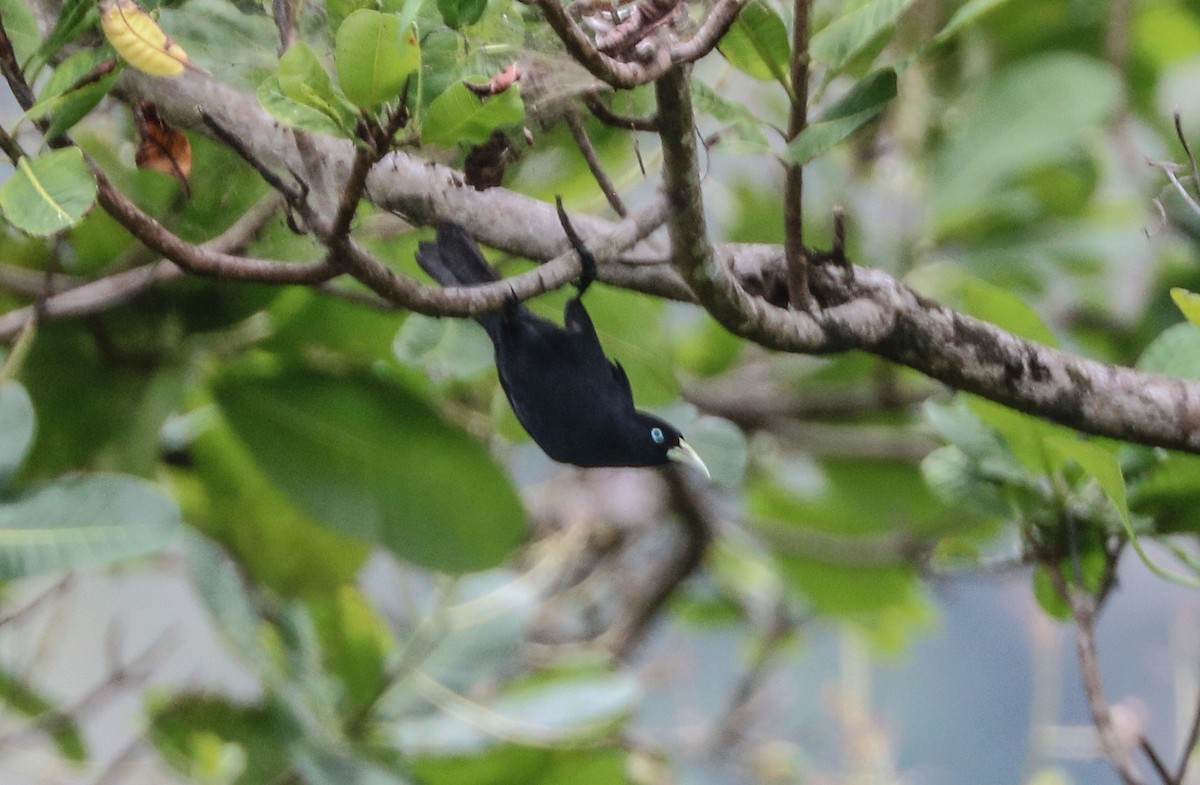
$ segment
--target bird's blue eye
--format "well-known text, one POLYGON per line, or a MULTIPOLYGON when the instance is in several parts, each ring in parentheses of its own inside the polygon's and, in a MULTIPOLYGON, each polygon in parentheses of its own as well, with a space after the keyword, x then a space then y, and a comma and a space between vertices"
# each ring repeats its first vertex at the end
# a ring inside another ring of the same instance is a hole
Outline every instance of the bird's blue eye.
POLYGON ((651 429, 650 435, 652 439, 655 443, 660 445, 664 443, 664 435, 662 429, 655 427, 651 429))

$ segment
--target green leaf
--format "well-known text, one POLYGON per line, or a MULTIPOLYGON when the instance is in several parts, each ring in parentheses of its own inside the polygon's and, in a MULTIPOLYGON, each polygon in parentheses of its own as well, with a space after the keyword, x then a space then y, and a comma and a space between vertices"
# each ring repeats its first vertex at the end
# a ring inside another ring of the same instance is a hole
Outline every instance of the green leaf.
POLYGON ((178 531, 180 513, 175 503, 150 482, 128 476, 99 474, 72 477, 39 487, 9 503, 0 505, 0 580, 8 580, 37 573, 113 562, 157 551, 169 544, 178 531))
MULTIPOLYGON (((1069 556, 1059 561, 1058 568, 1064 578, 1075 584, 1081 582, 1077 579, 1082 578, 1082 587, 1085 591, 1094 595, 1101 590, 1109 568, 1109 559, 1102 546, 1098 542, 1083 543, 1078 558, 1069 556)), ((1062 621, 1069 620, 1072 615, 1070 604, 1060 593, 1048 565, 1040 564, 1035 569, 1033 580, 1033 593, 1039 604, 1046 613, 1054 618, 1062 621)))
POLYGON ((225 546, 252 578, 285 597, 314 598, 328 596, 341 586, 353 582, 369 553, 363 544, 324 527, 289 502, 268 480, 247 450, 221 422, 206 428, 187 447, 192 463, 190 471, 171 472, 172 488, 182 507, 187 522, 225 546))
POLYGON ((690 81, 694 106, 697 111, 711 116, 727 127, 721 138, 721 144, 728 144, 729 139, 737 143, 738 149, 751 154, 770 151, 767 139, 762 129, 763 122, 741 103, 727 99, 696 77, 690 81))
POLYGON ((539 609, 538 595, 535 588, 519 579, 517 574, 504 570, 494 570, 464 577, 456 582, 453 595, 441 616, 445 631, 433 644, 422 664, 422 672, 452 690, 468 690, 471 686, 495 677, 512 663, 519 655, 522 645, 527 639, 539 609))
POLYGON ((1058 347, 1057 338, 1033 308, 1010 290, 976 277, 956 267, 934 263, 917 268, 905 277, 905 282, 920 294, 957 307, 971 316, 995 325, 1020 337, 1052 347, 1058 347))
POLYGON ((319 747, 311 742, 294 751, 295 766, 307 785, 407 785, 406 781, 396 774, 386 770, 374 763, 346 750, 319 747))
POLYGON ((776 80, 786 87, 789 83, 790 45, 786 28, 778 13, 763 0, 753 0, 745 6, 718 44, 718 50, 734 67, 752 77, 763 81, 776 80))
POLYGON ((704 318, 697 324, 685 327, 674 340, 674 358, 681 368, 702 378, 716 376, 732 367, 744 345, 741 339, 724 329, 715 320, 704 318))
POLYGON ((454 83, 430 104, 421 128, 423 142, 449 147, 457 144, 477 145, 487 141, 495 130, 520 124, 524 119, 524 108, 518 83, 498 95, 483 100, 469 89, 464 81, 454 83))
POLYGON ((348 702, 342 713, 351 717, 369 708, 383 691, 389 678, 386 666, 397 645, 387 625, 354 585, 344 585, 331 595, 314 599, 311 603, 314 622, 321 638, 322 650, 328 670, 337 676, 345 691, 348 702))
POLYGON ((876 644, 892 651, 900 648, 931 619, 931 609, 905 545, 951 531, 959 534, 982 521, 973 508, 947 508, 924 484, 917 468, 900 461, 824 461, 813 487, 793 491, 772 479, 754 476, 747 500, 749 510, 759 521, 757 528, 773 551, 792 588, 802 595, 815 612, 857 622, 876 644))
POLYGON ((809 125, 787 146, 785 157, 793 163, 803 165, 827 152, 881 112, 891 100, 897 96, 897 81, 895 71, 889 67, 871 73, 862 80, 840 100, 830 106, 821 116, 819 120, 809 125))
POLYGON ((398 16, 367 9, 354 11, 337 30, 335 58, 340 86, 349 100, 363 109, 371 109, 400 96, 410 78, 420 67, 420 48, 415 29, 411 25, 406 29, 401 29, 401 21, 398 16))
POLYGON ((1065 621, 1071 619, 1071 609, 1069 603, 1059 592, 1051 573, 1050 568, 1043 564, 1039 564, 1035 569, 1033 577, 1033 594, 1042 610, 1056 620, 1065 621))
MULTIPOLYGON (((21 372, 21 378, 38 410, 38 434, 21 475, 24 480, 49 480, 71 471, 90 469, 148 476, 154 473, 160 457, 159 429, 170 412, 177 411, 185 383, 182 369, 159 354, 154 367, 112 364, 110 358, 102 356, 88 328, 77 319, 41 324, 21 372)), ((105 320, 114 341, 132 351, 162 352, 153 331, 170 334, 159 319, 130 326, 128 309, 117 309, 105 320)))
POLYGON ((326 0, 325 4, 326 18, 331 32, 335 33, 339 30, 345 19, 355 12, 361 9, 372 9, 377 8, 378 4, 377 0, 326 0))
POLYGON ((210 695, 186 694, 177 696, 150 708, 150 738, 166 762, 190 781, 212 774, 226 774, 226 779, 200 779, 206 782, 231 782, 227 775, 233 773, 232 785, 260 785, 278 781, 290 768, 289 744, 299 733, 272 707, 244 706, 210 695), (229 772, 216 757, 233 750, 241 763, 240 771, 229 772))
POLYGON ((1130 517, 1124 478, 1116 457, 1113 451, 1095 443, 1077 438, 1048 437, 1047 444, 1066 458, 1075 462, 1090 476, 1095 479, 1127 525, 1130 517))
POLYGON ((260 345, 272 352, 297 356, 313 356, 313 352, 332 352, 349 361, 369 363, 389 356, 396 333, 397 313, 387 311, 379 311, 336 298, 332 298, 303 287, 293 287, 281 294, 272 302, 269 313, 274 327, 272 335, 260 345))
POLYGON ((1180 575, 1160 566, 1152 560, 1141 545, 1139 537, 1133 528, 1128 505, 1124 477, 1115 455, 1109 450, 1097 444, 1077 439, 1049 438, 1046 443, 1060 454, 1076 463, 1090 476, 1095 479, 1117 510, 1129 541, 1144 564, 1155 574, 1162 578, 1190 588, 1200 588, 1200 577, 1180 575))
POLYGON ((264 623, 251 592, 247 591, 247 581, 241 566, 233 561, 222 548, 205 537, 185 528, 182 539, 184 555, 193 586, 209 614, 213 627, 226 644, 227 650, 258 673, 266 673, 276 667, 262 643, 261 633, 264 623))
POLYGON ((944 27, 936 35, 931 43, 935 45, 943 43, 957 34, 960 30, 1007 1, 1008 0, 969 0, 958 8, 944 27))
POLYGON ((0 208, 11 223, 29 234, 47 236, 74 226, 93 205, 97 190, 96 181, 79 148, 71 147, 46 153, 35 158, 21 157, 15 171, 0 187, 0 208))
POLYGON ((50 701, 27 684, 16 675, 7 671, 0 670, 0 704, 23 717, 42 723, 61 755, 72 762, 81 763, 87 759, 87 748, 76 720, 68 714, 58 712, 50 701))
POLYGON ((1121 89, 1118 77, 1108 65, 1075 53, 1052 53, 1024 59, 994 74, 981 90, 964 123, 952 132, 942 150, 932 193, 934 210, 949 227, 989 209, 989 201, 996 191, 1020 175, 1068 155, 1090 135, 1102 133, 1106 118, 1117 109, 1121 89))
POLYGON ((1032 307, 1010 291, 971 276, 963 276, 959 282, 963 310, 970 315, 993 324, 1020 337, 1051 347, 1058 347, 1057 338, 1032 307))
POLYGON ((920 463, 921 473, 927 485, 941 499, 948 504, 955 505, 973 506, 979 511, 999 517, 1006 515, 1010 509, 1008 503, 1004 500, 995 484, 982 478, 977 470, 977 465, 966 453, 956 446, 944 446, 928 454, 920 463))
POLYGON ((608 732, 635 709, 640 699, 640 692, 634 679, 626 673, 584 674, 510 688, 493 700, 483 703, 474 702, 419 672, 412 679, 428 701, 444 710, 430 717, 398 723, 394 731, 394 741, 405 755, 450 755, 482 751, 497 744, 499 739, 542 746, 550 744, 578 743, 608 732))
POLYGON ((1195 381, 1200 380, 1200 328, 1189 322, 1175 324, 1165 330, 1147 346, 1138 360, 1137 369, 1195 381))
POLYGON ((810 43, 810 54, 813 60, 825 64, 834 72, 838 71, 882 32, 893 25, 913 0, 871 0, 853 11, 837 19, 813 36, 810 43))
POLYGON ((53 138, 69 130, 93 109, 108 93, 116 82, 117 74, 112 74, 76 90, 70 89, 81 79, 111 57, 111 52, 101 49, 83 49, 69 57, 56 67, 52 76, 42 90, 38 103, 27 112, 28 117, 50 117, 50 124, 46 132, 47 138, 53 138))
POLYGON ((211 72, 214 79, 241 90, 254 90, 265 73, 277 67, 278 30, 269 15, 252 11, 228 0, 187 0, 186 3, 162 2, 158 5, 159 23, 163 30, 169 31, 172 39, 186 50, 194 64, 211 72))
POLYGON ((471 379, 493 367, 494 349, 483 328, 473 321, 460 319, 438 319, 418 314, 410 314, 394 338, 393 351, 398 359, 421 368, 431 377, 437 379, 471 379))
POLYGON ((41 33, 35 16, 25 0, 0 0, 0 17, 12 46, 18 64, 25 66, 42 45, 41 33))
POLYGON ((32 444, 36 425, 34 409, 27 393, 21 384, 11 380, 0 384, 0 490, 4 489, 23 464, 32 444))
POLYGON ((1170 294, 1172 299, 1188 321, 1195 325, 1200 326, 1200 295, 1178 287, 1170 289, 1170 294))
POLYGON ((270 75, 262 82, 257 91, 257 97, 264 110, 278 121, 288 126, 311 132, 351 139, 351 135, 339 121, 319 109, 294 101, 285 95, 277 75, 270 75))
POLYGON ((967 399, 971 412, 998 431, 1011 451, 1026 468, 1037 474, 1049 476, 1060 468, 1062 463, 1058 454, 1047 448, 1046 441, 1049 437, 1074 438, 1077 432, 1069 428, 1042 420, 991 401, 970 395, 967 399))
POLYGON ((437 0, 437 6, 447 26, 457 30, 464 26, 476 23, 482 16, 487 6, 487 0, 437 0))
POLYGON ((214 390, 230 424, 275 486, 317 520, 341 532, 388 547, 401 557, 434 569, 458 572, 482 569, 499 564, 524 535, 524 512, 509 479, 481 446, 459 429, 447 425, 426 403, 407 390, 364 374, 333 377, 301 369, 287 369, 273 376, 225 375, 214 390))
POLYGON ((333 120, 343 129, 353 128, 354 120, 352 114, 345 106, 345 99, 333 82, 330 76, 312 48, 308 43, 301 41, 288 49, 279 62, 278 83, 285 97, 296 103, 315 109, 333 120))
POLYGON ((423 785, 552 785, 627 785, 644 781, 629 777, 629 763, 623 750, 602 748, 562 749, 546 749, 510 744, 494 747, 478 755, 417 758, 413 763, 416 774, 423 785))
POLYGON ((98 4, 92 0, 66 0, 45 43, 41 47, 27 70, 27 78, 32 79, 36 73, 54 54, 88 30, 97 27, 99 19, 98 4))
POLYGON ((1139 476, 1137 482, 1131 488, 1130 511, 1153 518, 1155 532, 1162 533, 1188 532, 1195 533, 1200 527, 1200 520, 1195 513, 1200 507, 1200 456, 1176 453, 1166 453, 1161 456, 1154 465, 1139 476))

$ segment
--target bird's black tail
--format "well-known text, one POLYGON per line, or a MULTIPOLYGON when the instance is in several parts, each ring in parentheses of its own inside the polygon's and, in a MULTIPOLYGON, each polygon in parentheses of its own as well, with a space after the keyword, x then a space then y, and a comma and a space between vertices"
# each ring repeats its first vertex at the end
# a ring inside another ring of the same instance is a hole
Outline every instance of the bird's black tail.
POLYGON ((461 226, 453 223, 441 223, 437 229, 436 243, 426 242, 420 243, 416 258, 421 268, 442 286, 468 286, 498 281, 499 276, 486 260, 473 239, 461 226))
MULTIPOLYGON (((475 241, 461 226, 453 223, 441 223, 437 229, 436 242, 420 242, 416 257, 419 266, 436 281, 443 286, 470 286, 500 281, 500 276, 484 257, 475 241)), ((500 312, 480 315, 477 320, 495 340, 501 319, 500 312)))

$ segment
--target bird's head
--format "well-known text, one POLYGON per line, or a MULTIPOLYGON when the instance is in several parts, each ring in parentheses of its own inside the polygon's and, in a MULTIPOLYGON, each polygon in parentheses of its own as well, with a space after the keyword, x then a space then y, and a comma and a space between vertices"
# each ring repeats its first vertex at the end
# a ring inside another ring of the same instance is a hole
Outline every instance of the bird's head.
POLYGON ((657 458, 656 463, 663 464, 674 462, 689 465, 704 474, 706 478, 711 478, 709 470, 698 454, 683 438, 681 433, 668 423, 654 416, 638 412, 640 432, 637 436, 646 450, 657 458))

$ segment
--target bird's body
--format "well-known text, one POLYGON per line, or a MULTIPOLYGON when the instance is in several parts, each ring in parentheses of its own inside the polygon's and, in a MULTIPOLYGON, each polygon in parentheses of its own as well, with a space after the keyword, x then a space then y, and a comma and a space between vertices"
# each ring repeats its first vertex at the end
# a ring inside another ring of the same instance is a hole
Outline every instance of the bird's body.
MULTIPOLYGON (((515 299, 498 312, 477 317, 493 342, 499 379, 517 419, 539 446, 554 460, 585 467, 612 466, 653 466, 677 459, 704 465, 672 426, 657 418, 636 410, 628 378, 620 365, 607 359, 581 297, 595 273, 594 261, 573 235, 584 264, 578 295, 566 304, 563 327, 536 315, 515 299)), ((442 224, 437 231, 437 243, 422 243, 416 257, 421 267, 443 286, 468 286, 492 282, 500 279, 466 231, 454 224, 442 224)))

